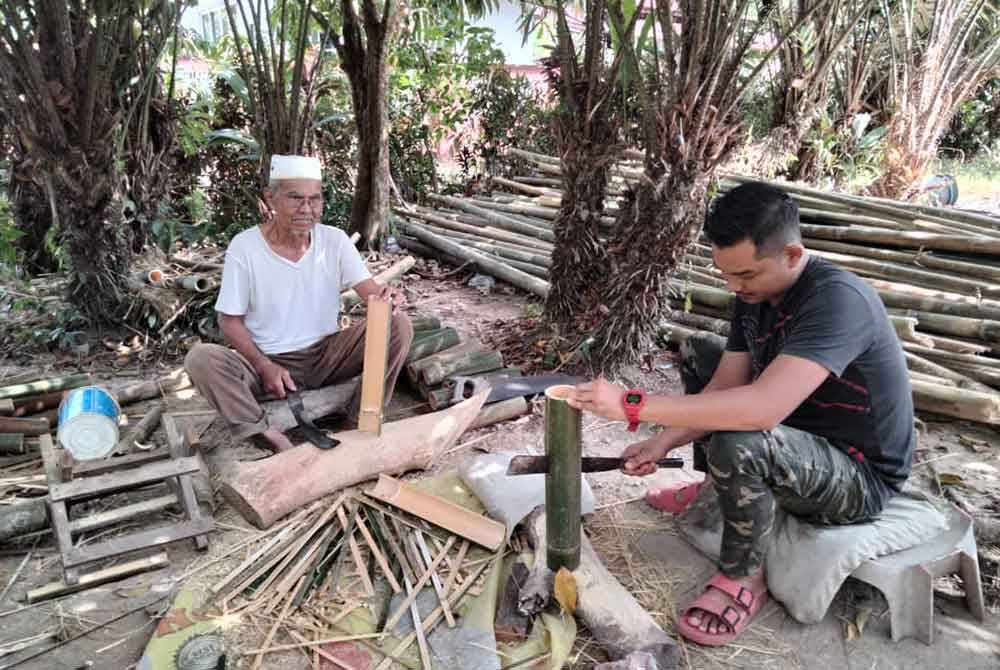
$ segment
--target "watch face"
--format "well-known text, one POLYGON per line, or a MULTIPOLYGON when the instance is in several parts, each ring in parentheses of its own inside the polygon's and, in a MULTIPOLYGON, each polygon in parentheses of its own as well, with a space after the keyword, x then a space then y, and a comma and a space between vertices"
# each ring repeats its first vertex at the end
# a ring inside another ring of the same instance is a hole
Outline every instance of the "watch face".
POLYGON ((627 393, 626 396, 626 402, 629 404, 636 404, 640 403, 642 397, 641 394, 635 393, 627 393))

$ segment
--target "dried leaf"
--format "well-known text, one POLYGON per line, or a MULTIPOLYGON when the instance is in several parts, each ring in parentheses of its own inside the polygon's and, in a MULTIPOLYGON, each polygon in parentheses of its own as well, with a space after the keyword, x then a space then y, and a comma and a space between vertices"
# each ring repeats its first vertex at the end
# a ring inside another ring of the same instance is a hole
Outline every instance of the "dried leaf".
POLYGON ((565 610, 571 614, 575 613, 577 602, 577 585, 574 575, 564 567, 561 567, 555 576, 554 585, 554 596, 561 606, 565 610))
POLYGON ((938 477, 939 482, 943 485, 950 486, 958 486, 964 484, 964 479, 959 475, 951 473, 941 473, 938 477))

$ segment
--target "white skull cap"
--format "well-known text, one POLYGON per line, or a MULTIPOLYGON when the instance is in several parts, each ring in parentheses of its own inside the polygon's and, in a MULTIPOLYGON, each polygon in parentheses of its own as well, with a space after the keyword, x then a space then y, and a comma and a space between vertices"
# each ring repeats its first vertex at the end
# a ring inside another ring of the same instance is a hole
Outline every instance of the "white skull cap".
POLYGON ((318 158, 310 156, 286 155, 272 155, 270 169, 270 180, 301 179, 322 180, 322 168, 318 158))

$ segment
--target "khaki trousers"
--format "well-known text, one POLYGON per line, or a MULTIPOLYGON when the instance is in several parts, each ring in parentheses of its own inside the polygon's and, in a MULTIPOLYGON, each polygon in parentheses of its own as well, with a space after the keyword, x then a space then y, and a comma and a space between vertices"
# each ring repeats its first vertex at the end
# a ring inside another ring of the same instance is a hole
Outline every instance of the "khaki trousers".
MULTIPOLYGON (((230 348, 214 344, 198 344, 185 357, 185 368, 193 384, 228 423, 236 439, 245 439, 268 429, 265 414, 258 401, 264 393, 260 377, 245 357, 230 348)), ((361 323, 335 333, 302 350, 268 356, 271 360, 287 369, 299 390, 313 389, 345 381, 361 373, 363 367, 366 324, 361 323)), ((408 355, 413 338, 413 329, 409 318, 403 314, 396 314, 392 318, 388 361, 385 380, 385 403, 390 399, 397 379, 408 355)), ((357 422, 360 405, 360 387, 348 409, 348 419, 357 422)))

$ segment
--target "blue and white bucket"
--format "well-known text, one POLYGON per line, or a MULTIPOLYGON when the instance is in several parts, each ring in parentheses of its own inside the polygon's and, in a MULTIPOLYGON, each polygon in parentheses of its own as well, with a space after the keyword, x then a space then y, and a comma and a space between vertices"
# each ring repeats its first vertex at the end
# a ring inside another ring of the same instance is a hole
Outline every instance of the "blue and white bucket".
POLYGON ((77 460, 92 460, 106 457, 114 450, 119 438, 119 430, 118 426, 120 413, 119 405, 109 391, 99 386, 88 386, 73 390, 62 401, 59 408, 57 437, 61 445, 77 460))

